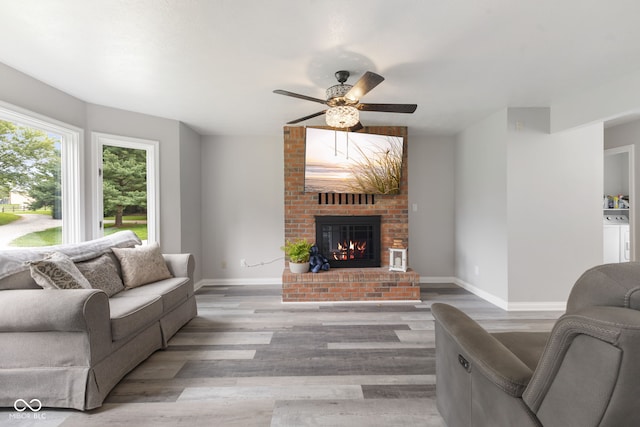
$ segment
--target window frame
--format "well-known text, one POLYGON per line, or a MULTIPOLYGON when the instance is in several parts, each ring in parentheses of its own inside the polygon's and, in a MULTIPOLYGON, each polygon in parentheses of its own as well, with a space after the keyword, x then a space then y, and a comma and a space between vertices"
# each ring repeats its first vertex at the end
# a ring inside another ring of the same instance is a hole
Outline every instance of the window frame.
POLYGON ((0 119, 47 132, 54 133, 61 137, 61 176, 62 240, 63 244, 80 242, 84 240, 84 217, 82 208, 84 204, 84 170, 82 161, 84 154, 83 150, 84 130, 77 127, 2 101, 0 101, 0 119))
POLYGON ((104 235, 103 208, 102 165, 103 161, 102 154, 104 145, 143 150, 146 151, 147 195, 147 243, 159 242, 160 207, 159 198, 160 177, 159 172, 159 141, 97 132, 92 132, 92 144, 93 150, 92 185, 94 198, 93 203, 93 216, 96 220, 92 230, 94 237, 100 237, 104 235))

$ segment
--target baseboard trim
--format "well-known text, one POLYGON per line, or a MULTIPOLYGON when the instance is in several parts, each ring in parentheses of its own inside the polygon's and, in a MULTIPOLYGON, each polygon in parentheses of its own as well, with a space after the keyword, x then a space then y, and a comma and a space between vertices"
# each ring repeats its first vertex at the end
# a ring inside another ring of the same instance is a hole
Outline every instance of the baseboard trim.
POLYGON ((369 300, 333 301, 280 301, 284 304, 300 304, 315 305, 342 304, 421 304, 423 300, 369 300))
POLYGON ((453 283, 472 293, 498 307, 504 310, 508 310, 508 302, 492 294, 480 289, 473 285, 458 278, 455 278, 453 283))
POLYGON ((435 276, 421 276, 420 279, 420 283, 430 284, 443 283, 456 283, 456 278, 452 276, 441 276, 443 277, 435 276))
POLYGON ((206 279, 202 281, 204 286, 225 286, 248 285, 282 285, 282 277, 276 277, 274 278, 236 278, 214 279, 206 279))
POLYGON ((454 283, 492 304, 506 311, 566 311, 566 302, 560 302, 556 301, 550 302, 509 302, 504 300, 460 279, 456 278, 455 279, 454 283))
POLYGON ((566 312, 566 302, 553 302, 512 302, 508 304, 508 311, 555 311, 566 312))
POLYGON ((205 280, 201 280, 194 284, 194 291, 196 291, 203 287, 205 284, 205 280))

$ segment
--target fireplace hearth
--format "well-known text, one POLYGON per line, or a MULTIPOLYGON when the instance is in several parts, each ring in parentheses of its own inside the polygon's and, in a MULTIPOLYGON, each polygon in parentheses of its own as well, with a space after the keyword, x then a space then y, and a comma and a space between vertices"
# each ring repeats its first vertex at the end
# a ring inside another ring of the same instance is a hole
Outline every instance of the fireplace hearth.
POLYGON ((328 259, 331 268, 349 268, 380 267, 381 263, 380 255, 381 251, 380 244, 380 224, 381 218, 378 214, 369 216, 316 216, 316 243, 320 252, 328 259))

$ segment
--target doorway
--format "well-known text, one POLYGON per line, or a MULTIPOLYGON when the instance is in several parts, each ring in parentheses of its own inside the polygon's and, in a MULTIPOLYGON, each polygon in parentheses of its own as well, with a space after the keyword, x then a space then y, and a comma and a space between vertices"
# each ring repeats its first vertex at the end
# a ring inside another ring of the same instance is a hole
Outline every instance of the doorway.
POLYGON ((604 263, 635 261, 635 168, 634 145, 628 145, 604 150, 604 182, 603 213, 603 259, 604 263))

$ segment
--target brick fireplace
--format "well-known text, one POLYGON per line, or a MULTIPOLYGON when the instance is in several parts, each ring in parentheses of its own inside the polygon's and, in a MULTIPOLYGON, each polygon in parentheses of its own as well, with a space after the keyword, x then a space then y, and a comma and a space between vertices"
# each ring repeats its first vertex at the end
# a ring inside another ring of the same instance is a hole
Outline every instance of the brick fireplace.
POLYGON ((316 217, 330 216, 379 217, 380 223, 378 255, 380 267, 336 268, 318 273, 293 274, 286 267, 283 276, 283 302, 318 301, 419 300, 419 275, 410 269, 406 272, 389 271, 389 249, 398 239, 408 248, 408 212, 407 127, 366 127, 362 132, 385 135, 402 136, 404 140, 403 163, 399 195, 369 195, 304 193, 305 127, 286 127, 284 129, 285 221, 285 240, 304 238, 311 242, 316 242, 316 217))

